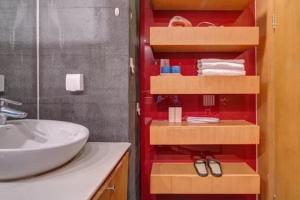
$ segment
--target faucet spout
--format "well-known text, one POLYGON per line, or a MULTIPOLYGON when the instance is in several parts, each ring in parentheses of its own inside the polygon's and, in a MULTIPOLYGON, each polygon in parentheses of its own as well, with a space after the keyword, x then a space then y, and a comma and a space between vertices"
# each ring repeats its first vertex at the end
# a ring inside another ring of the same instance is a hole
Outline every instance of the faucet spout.
POLYGON ((0 109, 0 113, 1 113, 7 116, 7 117, 16 118, 20 119, 25 118, 27 117, 27 113, 26 112, 15 110, 17 109, 10 108, 6 106, 5 107, 1 107, 0 109))
POLYGON ((0 125, 2 125, 6 124, 7 118, 10 117, 8 118, 22 119, 27 117, 27 113, 25 112, 14 109, 7 106, 8 104, 21 105, 22 105, 22 103, 14 101, 8 100, 9 99, 0 98, 0 125))

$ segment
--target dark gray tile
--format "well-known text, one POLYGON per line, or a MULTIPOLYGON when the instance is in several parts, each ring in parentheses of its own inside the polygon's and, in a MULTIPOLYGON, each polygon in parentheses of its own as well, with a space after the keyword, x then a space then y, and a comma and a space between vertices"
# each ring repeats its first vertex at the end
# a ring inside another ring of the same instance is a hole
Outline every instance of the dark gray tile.
POLYGON ((126 0, 82 0, 41 0, 40 2, 40 6, 43 7, 55 6, 59 8, 75 8, 98 7, 114 7, 127 8, 130 1, 126 0))
POLYGON ((0 49, 26 49, 35 48, 36 40, 36 7, 35 2, 31 1, 22 1, 11 3, 13 4, 7 3, 3 3, 3 1, 0 1, 0 49))
POLYGON ((5 92, 4 94, 6 98, 22 102, 24 105, 16 108, 24 111, 29 113, 29 118, 36 118, 36 109, 37 85, 36 78, 37 80, 36 67, 36 56, 28 54, 22 54, 22 52, 14 53, 10 52, 6 52, 0 51, 0 74, 3 74, 5 77, 5 92))
POLYGON ((114 13, 114 9, 105 9, 103 13, 103 18, 106 17, 105 21, 107 21, 107 22, 100 24, 99 29, 100 28, 106 25, 107 26, 104 34, 105 38, 105 52, 108 54, 127 55, 128 57, 129 53, 129 11, 126 9, 121 9, 120 12, 120 16, 115 18, 114 13))
POLYGON ((0 0, 0 9, 14 9, 19 7, 20 5, 25 4, 30 5, 30 7, 35 7, 36 5, 36 0, 0 0))
POLYGON ((128 9, 121 9, 121 13, 119 17, 114 16, 114 9, 110 8, 66 8, 62 9, 45 7, 41 15, 41 19, 44 23, 41 24, 41 31, 40 36, 41 48, 51 48, 58 49, 71 48, 75 49, 93 45, 98 45, 104 47, 107 54, 115 54, 128 55, 128 42, 129 38, 128 17, 128 9))
POLYGON ((105 55, 105 61, 101 66, 101 68, 97 71, 97 75, 91 78, 91 89, 93 90, 106 89, 104 90, 116 89, 123 90, 122 96, 123 95, 128 96, 128 94, 126 90, 128 90, 129 70, 129 61, 128 56, 120 55, 105 55))
POLYGON ((127 113, 128 111, 127 106, 122 105, 118 105, 104 106, 100 104, 94 103, 81 104, 75 103, 65 103, 57 104, 59 103, 51 104, 52 103, 46 104, 42 103, 40 106, 40 113, 42 119, 50 119, 57 120, 68 121, 81 124, 85 126, 89 129, 91 134, 90 139, 92 141, 128 141, 128 118, 127 113))
POLYGON ((37 80, 36 67, 36 36, 35 32, 36 28, 36 16, 35 14, 36 4, 34 0, 12 0, 8 1, 2 0, 0 2, 0 74, 5 75, 5 93, 3 94, 6 98, 18 101, 23 102, 23 105, 15 108, 29 113, 28 118, 36 118, 37 106, 37 85, 36 78, 37 80))
MULTIPOLYGON (((60 51, 52 51, 53 55, 42 55, 40 59, 41 67, 40 71, 41 85, 41 95, 42 99, 44 96, 53 98, 58 97, 64 97, 68 98, 70 95, 65 89, 65 77, 67 73, 80 73, 84 74, 85 80, 85 90, 82 95, 79 95, 79 99, 86 98, 97 95, 100 96, 106 93, 111 95, 108 97, 121 96, 128 97, 128 81, 129 77, 128 57, 123 55, 102 55, 105 53, 101 48, 92 50, 89 47, 77 53, 71 52, 67 53, 60 51), (115 91, 119 92, 117 95, 115 91)), ((45 54, 47 50, 44 49, 45 54)))
MULTIPOLYGON (((66 121, 70 121, 87 126, 91 132, 90 141, 128 141, 128 80, 129 78, 128 55, 112 53, 107 51, 107 44, 101 44, 97 43, 97 39, 91 37, 89 41, 96 41, 94 42, 88 42, 76 45, 76 42, 65 43, 61 48, 58 43, 52 46, 46 43, 42 43, 40 63, 41 62, 40 76, 41 80, 41 109, 41 118, 54 119, 66 121), (85 91, 78 95, 73 95, 65 91, 65 75, 68 73, 80 73, 84 74, 85 80, 85 91)), ((94 9, 85 9, 89 11, 94 9)), ((82 20, 79 24, 83 24, 82 20)))

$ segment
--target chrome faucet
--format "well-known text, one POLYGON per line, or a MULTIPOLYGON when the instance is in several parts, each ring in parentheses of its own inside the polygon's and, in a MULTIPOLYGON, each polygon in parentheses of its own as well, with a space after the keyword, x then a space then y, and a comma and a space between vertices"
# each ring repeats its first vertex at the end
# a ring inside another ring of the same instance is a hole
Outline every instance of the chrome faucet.
POLYGON ((14 105, 21 106, 22 104, 22 103, 3 98, 0 98, 0 125, 5 125, 8 117, 10 118, 21 119, 27 117, 27 113, 23 112, 24 111, 19 111, 15 109, 8 107, 8 104, 12 104, 14 105))

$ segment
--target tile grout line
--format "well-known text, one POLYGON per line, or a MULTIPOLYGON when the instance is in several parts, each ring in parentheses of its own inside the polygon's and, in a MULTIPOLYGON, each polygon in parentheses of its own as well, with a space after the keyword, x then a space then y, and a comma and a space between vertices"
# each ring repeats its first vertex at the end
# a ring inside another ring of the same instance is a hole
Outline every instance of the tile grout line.
POLYGON ((36 50, 37 56, 36 54, 37 72, 37 105, 37 119, 40 119, 40 75, 39 77, 40 71, 40 61, 39 54, 40 52, 39 47, 40 49, 39 36, 40 33, 39 28, 39 14, 40 16, 39 7, 39 0, 36 0, 36 50))

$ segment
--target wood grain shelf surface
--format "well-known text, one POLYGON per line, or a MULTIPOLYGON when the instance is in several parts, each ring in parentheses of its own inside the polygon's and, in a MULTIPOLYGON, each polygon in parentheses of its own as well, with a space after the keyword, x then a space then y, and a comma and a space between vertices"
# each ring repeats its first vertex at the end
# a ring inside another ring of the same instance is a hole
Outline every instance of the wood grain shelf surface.
POLYGON ((223 175, 222 177, 214 177, 210 175, 207 177, 199 177, 192 163, 153 163, 152 170, 150 180, 150 190, 151 194, 260 194, 260 178, 258 174, 250 167, 245 163, 222 163, 223 175))
POLYGON ((150 44, 154 52, 242 52, 254 47, 259 44, 259 27, 150 27, 150 44))
POLYGON ((259 76, 184 76, 179 75, 175 76, 150 76, 150 93, 153 94, 258 94, 260 89, 259 76))
POLYGON ((178 123, 170 123, 167 121, 152 121, 150 128, 150 145, 201 145, 232 144, 259 144, 259 126, 246 121, 240 120, 224 120, 217 124, 190 124, 186 122, 178 123))
POLYGON ((205 11, 209 10, 222 11, 237 11, 246 9, 253 1, 254 0, 152 0, 152 6, 154 10, 201 10, 205 11))

